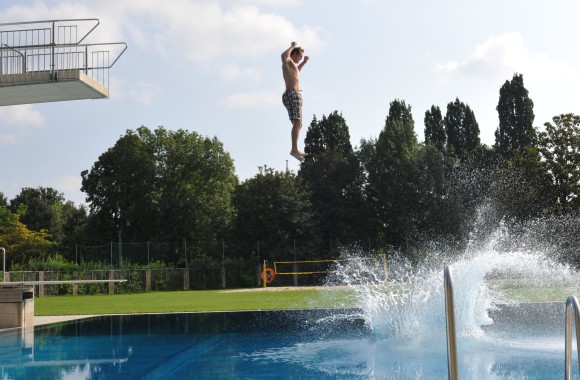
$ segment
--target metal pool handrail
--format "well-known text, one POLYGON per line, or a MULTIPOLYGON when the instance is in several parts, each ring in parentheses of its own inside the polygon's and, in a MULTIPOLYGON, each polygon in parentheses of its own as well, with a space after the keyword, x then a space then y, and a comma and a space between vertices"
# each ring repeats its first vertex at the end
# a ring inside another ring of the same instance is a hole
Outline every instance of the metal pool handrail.
POLYGON ((567 380, 571 379, 571 369, 572 339, 571 335, 572 313, 574 314, 574 321, 576 332, 576 340, 579 363, 579 371, 580 369, 580 306, 577 298, 573 295, 568 297, 566 304, 565 331, 565 379, 567 380))
POLYGON ((446 317, 447 346, 448 366, 448 376, 449 380, 458 380, 458 375, 457 355, 456 338, 455 315, 453 293, 453 286, 450 266, 446 266, 444 270, 445 307, 446 317))

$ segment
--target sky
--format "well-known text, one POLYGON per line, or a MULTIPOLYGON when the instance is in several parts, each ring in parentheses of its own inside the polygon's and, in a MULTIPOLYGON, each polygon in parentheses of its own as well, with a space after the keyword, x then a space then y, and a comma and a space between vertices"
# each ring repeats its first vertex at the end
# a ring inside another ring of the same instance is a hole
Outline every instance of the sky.
POLYGON ((109 99, 72 101, 0 107, 0 191, 10 201, 25 187, 50 187, 62 192, 66 200, 82 204, 86 195, 80 191, 82 170, 88 170, 129 129, 134 130, 143 125, 155 130, 159 125, 169 130, 183 129, 219 139, 233 159, 237 176, 243 181, 256 175, 261 167, 298 172, 299 163, 289 155, 291 122, 280 98, 284 90, 280 55, 295 40, 310 58, 302 70, 303 122, 300 149, 310 121, 338 110, 348 125, 353 146, 359 146, 361 139, 377 138, 384 126, 390 103, 397 98, 411 105, 417 137, 422 142, 425 111, 437 104, 445 115, 447 104, 458 98, 474 110, 483 144, 492 145, 498 123, 497 108, 500 87, 516 73, 523 73, 524 83, 534 104, 535 125, 540 128, 553 117, 564 113, 580 114, 580 47, 580 25, 577 21, 580 5, 577 0, 411 0, 407 1, 355 0, 52 0, 20 1, 0 0, 0 22, 99 18, 100 24, 91 34, 88 42, 126 42, 129 47, 110 70, 109 99))

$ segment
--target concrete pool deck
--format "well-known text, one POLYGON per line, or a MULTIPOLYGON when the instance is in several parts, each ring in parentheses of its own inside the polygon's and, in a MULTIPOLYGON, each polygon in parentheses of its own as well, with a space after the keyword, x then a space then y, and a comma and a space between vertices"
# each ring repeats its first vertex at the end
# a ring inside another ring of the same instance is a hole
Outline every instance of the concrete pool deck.
MULTIPOLYGON (((37 326, 69 321, 82 319, 97 316, 95 315, 68 315, 64 316, 34 316, 34 322, 33 326, 37 326)), ((9 331, 17 329, 21 329, 23 327, 12 327, 8 328, 4 328, 0 329, 0 332, 9 331)))
POLYGON ((65 316, 34 316, 34 325, 36 326, 49 324, 53 323, 62 322, 81 319, 86 318, 93 317, 96 315, 69 315, 65 316))

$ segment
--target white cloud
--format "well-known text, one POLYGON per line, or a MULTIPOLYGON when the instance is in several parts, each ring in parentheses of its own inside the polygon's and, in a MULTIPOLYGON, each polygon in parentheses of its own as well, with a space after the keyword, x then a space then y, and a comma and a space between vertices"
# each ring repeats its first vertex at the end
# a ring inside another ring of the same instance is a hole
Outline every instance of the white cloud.
POLYGON ((242 68, 238 65, 234 64, 230 64, 222 66, 220 73, 223 78, 228 80, 239 79, 245 79, 260 80, 260 73, 256 69, 252 68, 242 68))
POLYGON ((38 19, 41 14, 43 19, 96 18, 101 19, 101 25, 91 34, 95 36, 91 42, 114 42, 128 38, 142 49, 153 51, 158 54, 164 54, 166 58, 185 58, 197 62, 210 60, 217 56, 227 54, 250 56, 262 53, 285 46, 291 41, 296 40, 312 49, 321 44, 317 29, 307 26, 297 27, 284 17, 272 12, 261 11, 259 5, 273 6, 283 4, 296 4, 295 0, 224 1, 214 0, 193 1, 185 0, 173 0, 169 3, 162 0, 138 0, 62 1, 57 3, 45 1, 37 1, 30 5, 14 5, 0 12, 0 18, 5 21, 29 21, 38 19))
POLYGON ((271 92, 244 92, 240 93, 231 95, 226 98, 221 100, 220 103, 230 108, 247 108, 268 107, 273 105, 277 105, 281 104, 281 95, 271 92))
POLYGON ((28 104, 26 105, 21 105, 1 107, 0 110, 0 119, 2 119, 4 125, 21 126, 34 126, 36 127, 44 125, 44 119, 42 115, 39 111, 34 109, 33 105, 28 104))
POLYGON ((565 62, 551 59, 544 53, 532 54, 525 45, 523 37, 520 33, 515 32, 489 38, 483 43, 477 45, 474 52, 464 59, 459 61, 449 61, 436 65, 436 72, 453 76, 465 76, 493 80, 510 78, 515 72, 522 73, 527 78, 532 78, 536 80, 542 80, 577 76, 577 71, 573 66, 565 62))
POLYGON ((255 5, 236 5, 226 8, 217 1, 192 2, 184 0, 174 0, 169 7, 164 2, 151 0, 143 7, 143 1, 139 0, 132 12, 138 12, 146 17, 150 25, 146 29, 143 24, 132 36, 142 47, 153 48, 169 56, 183 56, 192 61, 206 61, 220 55, 231 54, 242 56, 253 56, 287 44, 295 39, 312 47, 319 45, 320 41, 316 31, 308 26, 297 28, 287 19, 274 13, 263 12, 255 5))
POLYGON ((45 121, 43 115, 31 105, 18 105, 14 106, 10 106, 0 107, 0 119, 2 122, 0 125, 0 144, 14 144, 19 142, 21 138, 30 134, 32 129, 43 126, 45 121))

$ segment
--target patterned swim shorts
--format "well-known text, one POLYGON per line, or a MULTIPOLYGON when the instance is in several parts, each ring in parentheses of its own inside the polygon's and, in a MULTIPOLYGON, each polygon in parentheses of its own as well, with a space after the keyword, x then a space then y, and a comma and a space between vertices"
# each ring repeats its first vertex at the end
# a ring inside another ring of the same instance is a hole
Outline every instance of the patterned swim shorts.
POLYGON ((288 111, 289 116, 290 120, 301 119, 302 115, 302 97, 300 93, 292 89, 289 89, 284 92, 282 96, 282 100, 284 105, 288 111))

